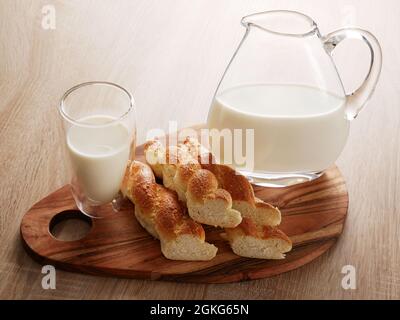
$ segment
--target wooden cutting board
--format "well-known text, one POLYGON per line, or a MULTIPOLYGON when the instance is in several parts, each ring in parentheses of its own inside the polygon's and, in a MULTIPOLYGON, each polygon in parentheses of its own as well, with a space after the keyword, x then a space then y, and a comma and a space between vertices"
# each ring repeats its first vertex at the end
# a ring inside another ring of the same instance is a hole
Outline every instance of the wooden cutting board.
MULTIPOLYGON (((348 195, 344 179, 337 167, 332 167, 320 178, 312 182, 281 189, 258 187, 254 187, 256 196, 261 199, 279 207, 282 213, 282 223, 280 227, 293 241, 294 247, 284 260, 264 260, 239 257, 232 252, 229 246, 220 236, 221 229, 206 227, 206 240, 218 246, 218 254, 213 260, 205 262, 170 261, 161 254, 159 242, 151 237, 137 222, 134 215, 133 205, 127 204, 121 211, 103 219, 89 219, 77 210, 68 185, 52 193, 37 203, 25 214, 21 223, 21 235, 24 246, 34 259, 43 264, 51 264, 61 269, 89 274, 157 280, 183 281, 205 283, 222 283, 256 279, 277 275, 300 267, 317 258, 331 247, 342 233, 348 209, 348 195), (57 239, 50 233, 50 229, 61 220, 73 217, 85 219, 92 225, 90 231, 83 239, 72 241, 62 241, 57 239)), ((143 145, 137 148, 137 160, 143 160, 143 145)))

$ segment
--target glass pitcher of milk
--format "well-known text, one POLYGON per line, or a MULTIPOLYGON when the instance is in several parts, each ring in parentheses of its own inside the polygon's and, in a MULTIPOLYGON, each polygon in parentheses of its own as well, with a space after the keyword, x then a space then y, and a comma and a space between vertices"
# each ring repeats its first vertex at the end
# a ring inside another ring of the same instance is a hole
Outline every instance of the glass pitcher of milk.
POLYGON ((63 95, 59 108, 63 121, 66 137, 65 142, 71 178, 71 190, 77 206, 81 212, 93 218, 102 218, 108 215, 121 204, 122 198, 119 193, 120 187, 125 171, 128 160, 134 159, 136 128, 133 97, 127 90, 117 84, 106 82, 88 82, 76 86, 70 89, 63 95))
POLYGON ((380 46, 376 38, 369 32, 355 28, 347 28, 322 36, 315 22, 304 14, 292 11, 270 11, 246 16, 241 21, 246 30, 244 37, 225 71, 217 89, 210 108, 207 122, 210 133, 210 146, 218 161, 234 167, 256 184, 265 186, 282 187, 316 179, 336 161, 343 149, 348 138, 350 121, 356 118, 373 93, 381 71, 382 55, 380 46), (371 57, 370 69, 364 82, 355 92, 346 95, 342 82, 332 58, 335 47, 344 39, 359 39, 364 41, 370 49, 371 57))

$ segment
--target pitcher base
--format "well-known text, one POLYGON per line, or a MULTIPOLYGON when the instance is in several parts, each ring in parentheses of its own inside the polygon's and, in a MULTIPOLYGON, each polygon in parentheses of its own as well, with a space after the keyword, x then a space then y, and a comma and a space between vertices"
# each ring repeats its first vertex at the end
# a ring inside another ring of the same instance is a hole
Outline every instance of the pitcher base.
POLYGON ((323 175, 323 172, 318 172, 296 173, 258 173, 238 170, 241 174, 245 176, 253 185, 265 187, 278 188, 282 188, 291 186, 311 181, 317 179, 323 175))

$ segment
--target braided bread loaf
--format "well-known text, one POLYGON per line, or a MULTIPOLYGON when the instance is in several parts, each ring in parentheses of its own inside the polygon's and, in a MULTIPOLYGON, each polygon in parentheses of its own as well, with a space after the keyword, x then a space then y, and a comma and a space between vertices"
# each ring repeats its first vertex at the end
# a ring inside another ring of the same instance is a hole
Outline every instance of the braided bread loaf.
POLYGON ((216 255, 217 249, 214 245, 205 242, 205 233, 203 227, 198 223, 189 218, 186 212, 186 208, 178 199, 176 193, 156 183, 154 175, 150 167, 147 165, 137 161, 133 161, 128 163, 121 187, 121 192, 135 204, 135 215, 140 224, 153 236, 160 240, 162 253, 167 258, 173 260, 186 260, 190 261, 201 260, 210 260, 216 255))

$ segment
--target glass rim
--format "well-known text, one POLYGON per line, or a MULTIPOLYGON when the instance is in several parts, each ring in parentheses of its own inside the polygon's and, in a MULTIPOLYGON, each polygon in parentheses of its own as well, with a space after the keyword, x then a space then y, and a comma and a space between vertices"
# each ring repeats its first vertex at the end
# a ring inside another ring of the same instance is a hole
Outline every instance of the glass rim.
POLYGON ((242 25, 247 28, 254 26, 264 31, 283 36, 299 37, 301 38, 310 36, 318 33, 318 26, 316 22, 309 16, 301 12, 293 10, 271 10, 267 11, 259 12, 244 16, 241 20, 242 25), (251 21, 245 21, 248 19, 262 15, 267 14, 275 14, 273 13, 292 14, 300 16, 310 23, 310 29, 306 32, 292 33, 280 32, 272 30, 268 28, 263 27, 258 24, 251 21))
POLYGON ((117 84, 112 82, 102 81, 91 81, 87 82, 84 82, 74 86, 67 90, 62 96, 58 108, 61 115, 65 120, 75 125, 89 127, 103 127, 111 125, 117 123, 125 118, 134 108, 135 103, 132 94, 128 90, 121 86, 117 84), (102 85, 112 87, 121 91, 128 97, 129 101, 129 107, 126 112, 125 112, 117 118, 111 121, 104 124, 95 124, 85 123, 73 118, 67 113, 65 109, 66 103, 67 98, 73 93, 79 89, 88 86, 92 85, 102 85))

